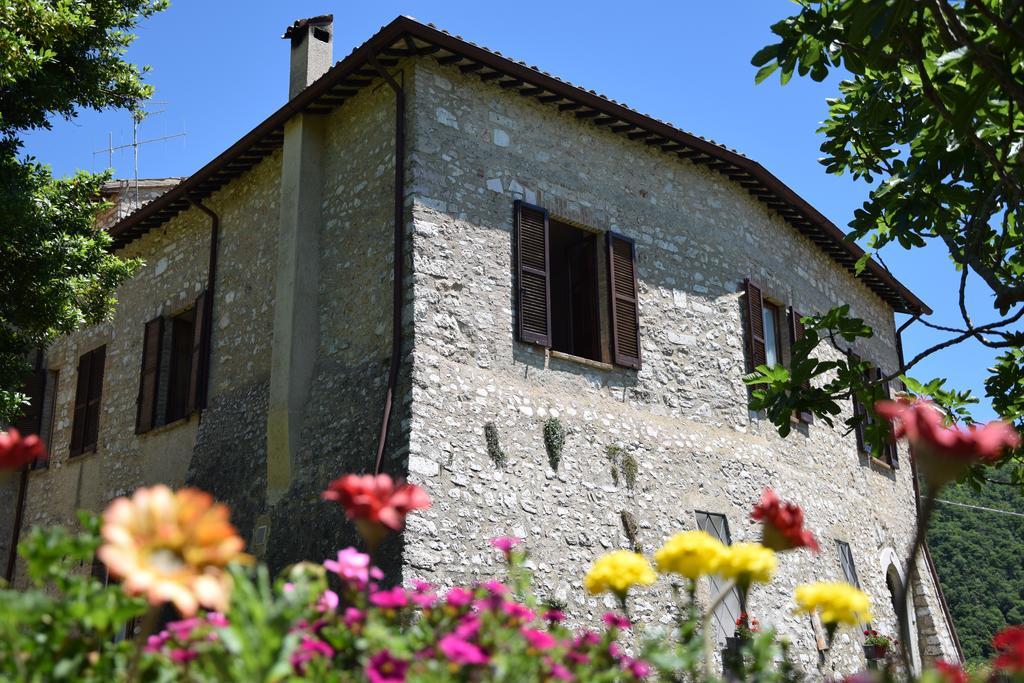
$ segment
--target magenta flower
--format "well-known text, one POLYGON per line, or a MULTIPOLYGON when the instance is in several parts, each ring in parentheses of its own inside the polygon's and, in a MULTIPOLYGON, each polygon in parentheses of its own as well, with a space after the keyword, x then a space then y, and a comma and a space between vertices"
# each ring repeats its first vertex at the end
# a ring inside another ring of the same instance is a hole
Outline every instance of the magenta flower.
POLYGON ((547 650, 557 645, 557 639, 549 633, 523 627, 521 632, 530 647, 540 650, 547 650))
POLYGON ((409 666, 408 662, 394 657, 389 651, 384 650, 371 657, 367 665, 366 672, 367 677, 371 683, 403 683, 406 679, 406 672, 409 666))
POLYGON ((479 618, 472 614, 466 614, 461 620, 454 630, 454 634, 460 638, 467 640, 472 639, 477 633, 481 625, 479 618))
POLYGON ((608 652, 610 656, 613 660, 618 660, 622 658, 624 653, 618 643, 613 641, 608 646, 608 652))
POLYGON ((193 617, 187 619, 170 622, 167 625, 167 629, 173 636, 179 640, 187 640, 191 635, 193 630, 203 622, 199 617, 193 617))
POLYGON ((206 616, 207 623, 214 627, 223 628, 229 626, 229 621, 226 616, 219 612, 209 612, 206 616))
POLYGON ((502 536, 491 539, 490 543, 493 547, 504 553, 507 558, 510 555, 511 551, 521 543, 522 539, 512 536, 502 536))
POLYGON ((434 592, 437 588, 434 584, 418 579, 413 579, 412 583, 413 585, 413 590, 418 593, 434 592))
POLYGON ((630 629, 631 623, 628 618, 625 617, 612 612, 608 612, 602 617, 605 624, 612 628, 623 629, 630 629))
POLYGON ((574 647, 595 645, 601 642, 601 638, 599 634, 593 631, 587 630, 577 636, 574 642, 574 647))
POLYGON ((502 596, 508 593, 509 589, 505 585, 498 581, 494 580, 489 580, 480 585, 493 596, 502 596))
POLYGON ((349 606, 344 611, 343 622, 347 627, 351 628, 356 625, 361 624, 364 620, 365 616, 363 612, 357 608, 349 606))
POLYGON ((524 605, 513 602, 505 602, 502 606, 503 611, 514 620, 518 620, 524 622, 532 621, 536 616, 534 612, 524 605))
POLYGON ((371 578, 378 580, 383 578, 383 573, 377 568, 372 566, 370 556, 360 552, 353 547, 349 547, 338 551, 337 560, 325 560, 323 565, 326 569, 335 573, 343 580, 360 588, 366 585, 371 578))
POLYGON ((170 657, 171 661, 177 664, 185 664, 197 658, 199 653, 189 648, 174 648, 170 653, 170 657))
POLYGON ((589 655, 571 649, 566 655, 566 659, 576 664, 583 665, 589 663, 590 659, 589 655))
POLYGON ((487 663, 489 659, 486 653, 479 647, 453 634, 448 634, 439 641, 439 647, 442 653, 451 661, 458 664, 474 665, 487 663))
POLYGON ((333 591, 328 589, 323 592, 317 601, 316 608, 318 612, 332 612, 336 610, 340 603, 339 596, 333 591))
POLYGON ((147 643, 144 649, 147 652, 156 652, 160 651, 170 638, 170 634, 168 630, 163 630, 157 634, 150 635, 147 639, 147 643))
POLYGON ((652 670, 650 666, 646 661, 638 659, 628 659, 623 662, 625 670, 632 674, 635 677, 641 679, 648 677, 651 673, 652 670))
POLYGON ((302 637, 300 644, 292 654, 290 658, 290 662, 295 672, 300 675, 304 675, 307 663, 312 660, 320 657, 329 658, 334 655, 333 649, 326 643, 307 634, 302 637))
POLYGON ((469 591, 460 587, 455 587, 448 591, 446 598, 448 604, 454 607, 464 607, 469 605, 473 600, 473 594, 469 591))
POLYGON ((565 619, 565 615, 562 611, 555 609, 546 611, 542 617, 547 621, 553 624, 558 623, 562 623, 565 619))
POLYGON ((546 663, 548 664, 549 672, 552 678, 557 680, 569 682, 574 680, 574 677, 570 671, 565 667, 552 660, 551 658, 547 658, 546 663))
POLYGON ((401 586, 397 586, 389 590, 384 590, 371 594, 369 598, 371 604, 384 609, 397 609, 407 606, 409 602, 406 592, 401 586))

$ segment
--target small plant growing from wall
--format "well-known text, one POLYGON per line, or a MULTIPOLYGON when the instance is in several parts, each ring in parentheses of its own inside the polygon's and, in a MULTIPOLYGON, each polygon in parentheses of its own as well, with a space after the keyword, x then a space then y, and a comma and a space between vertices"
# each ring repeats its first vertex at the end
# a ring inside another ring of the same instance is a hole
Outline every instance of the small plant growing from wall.
POLYGON ((507 463, 507 457, 500 445, 498 431, 496 425, 492 422, 487 422, 484 426, 484 433, 486 442, 487 452, 494 465, 500 468, 504 468, 507 463))
POLYGON ((558 418, 550 418, 545 421, 543 433, 545 446, 551 468, 557 471, 561 456, 562 449, 564 445, 566 435, 564 427, 558 418))
POLYGON ((618 486, 620 482, 620 462, 623 451, 623 448, 613 444, 606 447, 606 456, 610 464, 610 471, 614 485, 618 486))
POLYGON ((626 453, 623 457, 621 463, 622 472, 628 489, 631 491, 635 489, 638 470, 638 465, 637 461, 632 454, 626 453))
POLYGON ((638 541, 638 523, 634 514, 626 510, 621 510, 620 516, 624 532, 628 540, 631 547, 634 552, 641 552, 641 547, 638 541))
POLYGON ((631 492, 635 488, 638 474, 638 463, 635 457, 631 454, 627 452, 620 446, 612 444, 606 447, 606 456, 611 466, 611 473, 614 485, 619 486, 620 479, 624 479, 627 487, 631 492))

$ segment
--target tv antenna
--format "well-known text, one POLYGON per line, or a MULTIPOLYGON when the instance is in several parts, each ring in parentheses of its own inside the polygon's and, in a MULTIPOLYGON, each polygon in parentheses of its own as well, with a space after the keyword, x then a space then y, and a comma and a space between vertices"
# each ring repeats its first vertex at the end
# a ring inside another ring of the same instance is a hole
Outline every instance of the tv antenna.
MULTIPOLYGON (((139 186, 139 152, 142 145, 161 142, 176 138, 183 138, 187 136, 187 132, 183 131, 178 133, 143 140, 139 140, 139 128, 141 123, 148 118, 165 112, 167 110, 149 111, 142 109, 132 114, 132 139, 131 143, 114 146, 112 132, 108 132, 108 147, 93 152, 93 163, 97 154, 108 153, 108 169, 113 167, 113 156, 115 151, 120 151, 131 148, 133 155, 133 182, 135 193, 135 201, 136 207, 141 204, 139 186)), ((166 105, 168 101, 151 101, 150 104, 159 105, 166 105)))

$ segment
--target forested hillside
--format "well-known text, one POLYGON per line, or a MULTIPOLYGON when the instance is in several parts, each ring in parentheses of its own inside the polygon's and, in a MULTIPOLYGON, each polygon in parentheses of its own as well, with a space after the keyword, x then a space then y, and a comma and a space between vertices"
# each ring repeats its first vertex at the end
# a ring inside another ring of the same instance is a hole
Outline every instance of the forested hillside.
MULTIPOLYGON (((991 640, 993 635, 1007 624, 1024 624, 1024 518, 944 504, 940 503, 928 539, 944 592, 948 601, 968 661, 977 661, 988 658, 992 653, 991 640)), ((979 493, 967 487, 949 487, 939 495, 943 499, 997 509, 1024 513, 1024 495, 1015 487, 992 484, 979 493)))

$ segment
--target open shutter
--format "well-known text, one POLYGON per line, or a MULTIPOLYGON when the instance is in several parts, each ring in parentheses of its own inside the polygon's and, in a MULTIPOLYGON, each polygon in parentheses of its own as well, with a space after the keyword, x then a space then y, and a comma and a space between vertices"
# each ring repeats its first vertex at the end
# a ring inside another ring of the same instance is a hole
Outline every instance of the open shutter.
POLYGON ((193 329, 193 344, 187 406, 187 414, 206 408, 208 370, 209 364, 209 350, 210 302, 206 290, 197 297, 195 304, 195 319, 193 329))
POLYGON ((144 333, 142 358, 139 393, 137 405, 136 433, 140 434, 151 430, 155 425, 157 398, 159 387, 159 370, 164 322, 163 317, 158 317, 146 323, 144 333))
MULTIPOLYGON (((802 315, 790 306, 789 313, 790 340, 792 345, 803 339, 805 334, 805 328, 801 320, 802 315)), ((813 423, 813 414, 808 411, 803 411, 798 414, 798 419, 808 424, 813 423)), ((810 389, 810 381, 805 381, 802 386, 806 389, 810 389)))
POLYGON ((752 283, 749 279, 745 279, 744 284, 746 299, 746 327, 748 372, 753 372, 758 366, 767 364, 766 348, 765 343, 763 301, 761 288, 752 283))
MULTIPOLYGON (((891 432, 883 448, 883 459, 887 462, 895 469, 899 469, 897 443, 891 432)), ((886 382, 881 385, 886 399, 891 401, 891 382, 886 382)), ((880 368, 875 368, 875 379, 881 379, 884 375, 880 368)))
POLYGON ((22 415, 14 425, 17 430, 24 435, 35 434, 40 434, 42 423, 42 406, 44 399, 46 384, 47 372, 41 361, 41 354, 37 354, 35 366, 33 370, 26 374, 22 391, 28 398, 29 403, 22 408, 22 415))
POLYGON ((607 232, 607 251, 610 309, 611 307, 612 359, 615 364, 636 369, 641 368, 641 353, 640 346, 635 244, 633 240, 615 233, 607 232))
MULTIPOLYGON (((864 421, 862 419, 855 428, 855 432, 857 444, 858 452, 866 452, 865 441, 864 421)), ((858 400, 856 396, 852 396, 853 415, 862 417, 866 415, 864 408, 858 400)), ((851 364, 855 364, 860 362, 860 358, 857 354, 850 353, 848 357, 851 364)))
POLYGON ((518 304, 517 308, 518 336, 521 341, 551 347, 549 229, 548 210, 517 200, 515 204, 515 230, 517 269, 518 304))
POLYGON ((73 413, 73 423, 70 448, 70 456, 74 457, 82 453, 85 433, 87 412, 92 354, 86 353, 81 356, 78 364, 75 399, 73 413))
POLYGON ((105 355, 105 346, 101 346, 90 353, 91 359, 91 366, 89 375, 88 396, 82 451, 95 451, 98 440, 98 432, 104 375, 105 355))

